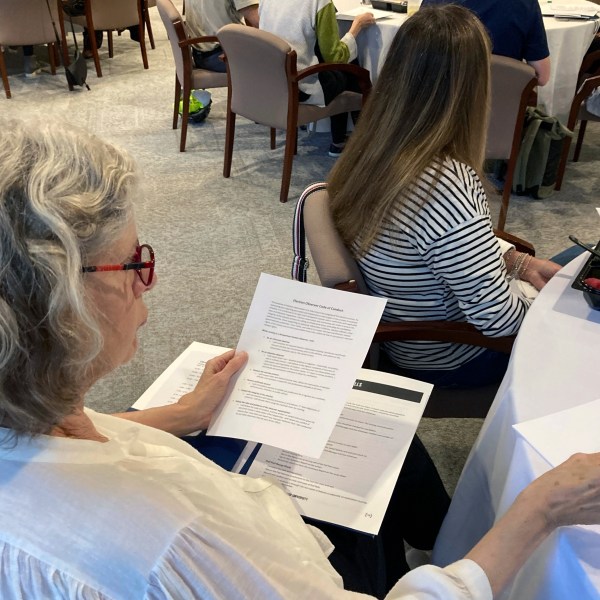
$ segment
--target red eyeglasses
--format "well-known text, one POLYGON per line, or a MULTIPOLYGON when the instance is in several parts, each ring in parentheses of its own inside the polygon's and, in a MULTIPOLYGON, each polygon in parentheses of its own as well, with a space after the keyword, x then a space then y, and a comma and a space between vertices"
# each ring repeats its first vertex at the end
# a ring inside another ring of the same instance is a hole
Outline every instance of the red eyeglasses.
POLYGON ((152 283, 155 265, 155 259, 154 252, 151 246, 147 244, 137 245, 133 258, 133 262, 129 263, 113 265, 106 265, 86 266, 82 267, 82 272, 100 272, 109 271, 134 270, 145 285, 148 286, 152 283))

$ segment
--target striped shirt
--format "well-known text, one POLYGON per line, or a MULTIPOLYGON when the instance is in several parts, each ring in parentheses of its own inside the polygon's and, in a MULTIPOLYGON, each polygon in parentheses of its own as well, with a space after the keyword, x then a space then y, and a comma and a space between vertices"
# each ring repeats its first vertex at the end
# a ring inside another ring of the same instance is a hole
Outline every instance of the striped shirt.
MULTIPOLYGON (((516 334, 527 310, 529 302, 510 292, 503 255, 505 250, 494 234, 485 192, 478 176, 471 167, 448 158, 443 164, 434 164, 423 173, 409 199, 402 206, 398 204, 384 220, 380 233, 367 253, 357 261, 371 294, 389 299, 383 317, 384 321, 407 321, 430 320, 468 321, 484 334, 495 337, 516 334)), ((386 343, 386 349, 393 361, 401 367, 426 370, 449 370, 457 368, 485 351, 479 347, 441 342, 407 341, 386 343)))

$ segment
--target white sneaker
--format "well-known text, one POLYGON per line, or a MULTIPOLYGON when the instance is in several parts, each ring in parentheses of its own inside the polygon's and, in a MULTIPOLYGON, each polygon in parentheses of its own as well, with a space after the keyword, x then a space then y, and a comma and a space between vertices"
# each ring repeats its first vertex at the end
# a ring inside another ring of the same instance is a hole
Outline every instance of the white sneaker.
POLYGON ((38 77, 41 73, 44 66, 39 62, 35 56, 24 56, 24 74, 26 78, 33 78, 38 77))

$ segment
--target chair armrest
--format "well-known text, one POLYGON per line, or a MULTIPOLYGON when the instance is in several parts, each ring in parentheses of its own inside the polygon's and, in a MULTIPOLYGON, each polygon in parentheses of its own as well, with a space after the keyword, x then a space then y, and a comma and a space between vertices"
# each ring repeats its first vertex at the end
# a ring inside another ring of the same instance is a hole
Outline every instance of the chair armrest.
POLYGON ((368 95, 372 87, 369 71, 355 64, 343 63, 320 63, 301 70, 297 74, 295 80, 297 82, 309 76, 325 71, 337 71, 346 72, 355 76, 356 76, 363 95, 368 95))
POLYGON ((498 237, 514 245, 518 252, 523 252, 535 257, 535 249, 533 245, 529 242, 518 237, 501 230, 494 229, 494 234, 498 237))
POLYGON ((464 344, 486 348, 504 353, 510 354, 516 336, 494 337, 486 336, 469 323, 463 322, 437 321, 407 321, 401 322, 382 323, 378 326, 372 342, 380 342, 408 340, 438 341, 464 344))
POLYGON ((586 55, 583 60, 580 69, 579 75, 587 75, 587 76, 600 74, 600 72, 595 73, 593 72, 588 72, 590 68, 596 61, 600 61, 600 49, 586 55))
POLYGON ((218 37, 214 36, 201 36, 199 37, 185 39, 187 40, 180 41, 178 45, 183 48, 184 47, 201 43, 212 43, 214 42, 219 43, 218 37))
POLYGON ((338 290, 359 293, 358 285, 355 280, 348 280, 350 281, 339 283, 332 287, 338 290))
MULTIPOLYGON (((486 336, 469 323, 457 321, 405 321, 401 322, 395 322, 379 323, 373 339, 373 343, 408 340, 438 341, 464 344, 487 348, 504 353, 510 354, 516 336, 494 337, 486 336)), ((355 280, 351 280, 334 285, 335 289, 352 292, 358 292, 358 286, 355 280)))

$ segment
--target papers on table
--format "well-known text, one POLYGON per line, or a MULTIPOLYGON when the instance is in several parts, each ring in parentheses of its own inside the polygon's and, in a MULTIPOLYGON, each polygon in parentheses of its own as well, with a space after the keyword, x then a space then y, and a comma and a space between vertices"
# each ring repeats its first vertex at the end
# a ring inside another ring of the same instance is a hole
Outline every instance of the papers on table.
POLYGON ((357 16, 364 13, 369 13, 373 14, 374 19, 377 20, 391 17, 393 14, 388 11, 373 9, 372 7, 368 6, 361 5, 349 10, 344 10, 336 14, 336 18, 339 20, 353 20, 357 16))
MULTIPOLYGON (((274 477, 285 489, 302 515, 376 535, 379 530, 405 457, 432 389, 430 384, 379 372, 362 369, 320 459, 315 459, 263 445, 247 471, 248 475, 274 477)), ((244 458, 250 454, 253 445, 249 444, 244 458)), ((239 471, 245 460, 240 460, 236 466, 239 471)))
POLYGON ((514 429, 552 466, 556 466, 568 459, 573 454, 579 452, 591 453, 600 451, 600 438, 597 425, 600 420, 600 399, 592 402, 571 408, 536 419, 513 425, 514 429))
POLYGON ((257 287, 237 348, 249 352, 249 361, 234 381, 227 400, 221 404, 214 416, 207 434, 248 440, 263 443, 311 457, 320 456, 341 412, 356 375, 365 357, 385 305, 384 299, 320 287, 262 274, 257 287))
POLYGON ((560 3, 548 2, 540 2, 541 11, 543 16, 554 16, 555 18, 576 19, 592 19, 596 17, 600 9, 598 6, 591 2, 560 3))

